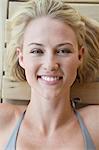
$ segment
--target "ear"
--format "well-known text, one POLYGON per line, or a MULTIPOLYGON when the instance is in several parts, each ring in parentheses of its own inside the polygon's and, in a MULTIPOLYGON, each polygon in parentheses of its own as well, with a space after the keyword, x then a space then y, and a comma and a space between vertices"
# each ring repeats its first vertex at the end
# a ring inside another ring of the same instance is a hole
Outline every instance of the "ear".
POLYGON ((16 50, 18 57, 20 66, 24 69, 24 66, 23 55, 22 49, 18 47, 16 50))
POLYGON ((81 47, 78 54, 78 58, 81 65, 82 64, 84 55, 85 50, 84 47, 81 47))

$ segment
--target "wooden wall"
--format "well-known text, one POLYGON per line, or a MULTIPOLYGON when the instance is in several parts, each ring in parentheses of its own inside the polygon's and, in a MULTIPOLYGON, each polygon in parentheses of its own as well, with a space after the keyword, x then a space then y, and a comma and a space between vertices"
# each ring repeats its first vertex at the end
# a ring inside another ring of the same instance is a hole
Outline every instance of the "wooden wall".
MULTIPOLYGON (((10 36, 10 32, 9 29, 6 28, 6 33, 5 35, 4 24, 6 25, 7 19, 5 20, 4 18, 8 16, 6 14, 7 10, 7 5, 8 1, 6 0, 2 0, 2 5, 0 5, 1 7, 3 6, 2 14, 4 14, 2 17, 2 27, 0 27, 0 32, 2 29, 2 35, 3 35, 0 39, 2 47, 0 47, 0 53, 2 54, 0 57, 0 67, 1 65, 0 72, 0 95, 4 102, 10 100, 14 102, 15 101, 16 103, 17 99, 19 103, 19 100, 21 104, 22 100, 24 102, 30 99, 30 89, 27 83, 25 82, 15 82, 11 81, 8 77, 4 75, 2 81, 2 77, 3 71, 6 71, 6 66, 4 65, 4 61, 6 49, 4 48, 4 44, 8 42, 10 36)), ((71 97, 79 97, 81 103, 95 104, 99 104, 99 83, 97 78, 97 82, 94 82, 86 84, 82 86, 80 86, 76 84, 73 87, 71 91, 71 97)), ((83 15, 86 15, 95 19, 99 21, 99 0, 67 0, 67 3, 69 3, 74 7, 80 11, 83 15)), ((21 2, 18 0, 11 0, 13 1, 9 1, 8 10, 9 14, 8 15, 10 18, 14 12, 15 11, 17 10, 17 7, 23 3, 22 0, 21 1, 21 2)), ((1 20, 1 15, 0 18, 1 20)))
POLYGON ((5 39, 5 24, 6 14, 7 4, 7 0, 0 0, 0 102, 2 98, 2 85, 3 71, 3 64, 4 60, 5 46, 5 41, 4 43, 5 39))

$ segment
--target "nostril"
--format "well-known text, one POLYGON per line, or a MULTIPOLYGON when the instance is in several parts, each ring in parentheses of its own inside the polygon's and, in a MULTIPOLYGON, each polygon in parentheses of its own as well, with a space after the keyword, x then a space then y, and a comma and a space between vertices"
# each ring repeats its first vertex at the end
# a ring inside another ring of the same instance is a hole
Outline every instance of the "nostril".
POLYGON ((52 71, 56 71, 59 70, 59 64, 57 63, 51 66, 48 66, 44 67, 44 70, 52 71))
POLYGON ((40 74, 39 76, 38 74, 37 79, 41 78, 40 74))

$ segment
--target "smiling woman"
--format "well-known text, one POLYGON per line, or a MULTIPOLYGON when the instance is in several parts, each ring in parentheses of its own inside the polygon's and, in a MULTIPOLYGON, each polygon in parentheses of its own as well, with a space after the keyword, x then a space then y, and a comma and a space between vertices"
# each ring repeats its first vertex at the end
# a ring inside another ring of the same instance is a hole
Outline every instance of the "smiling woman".
POLYGON ((99 149, 99 143, 97 139, 99 138, 99 129, 97 125, 99 122, 98 116, 99 112, 99 106, 89 106, 81 109, 77 111, 72 107, 70 97, 70 91, 71 87, 76 80, 81 83, 83 83, 94 79, 95 75, 99 68, 98 59, 99 61, 99 24, 87 18, 81 16, 75 9, 68 5, 67 5, 65 0, 31 0, 25 3, 19 11, 13 16, 9 22, 11 26, 12 30, 11 39, 8 46, 8 66, 11 71, 12 75, 19 80, 26 80, 30 86, 31 90, 31 97, 30 102, 25 109, 20 107, 6 104, 7 105, 1 104, 0 107, 0 132, 3 137, 0 143, 0 148, 7 150, 14 149, 35 149, 39 150, 44 149, 48 150, 50 149, 59 150, 64 149, 79 150, 92 150, 99 149), (16 125, 11 136, 10 135, 12 128, 16 125))

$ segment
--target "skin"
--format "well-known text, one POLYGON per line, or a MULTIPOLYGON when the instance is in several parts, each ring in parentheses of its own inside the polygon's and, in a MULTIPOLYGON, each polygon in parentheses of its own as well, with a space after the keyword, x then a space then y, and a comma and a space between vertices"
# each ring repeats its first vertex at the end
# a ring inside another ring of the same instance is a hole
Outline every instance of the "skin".
MULTIPOLYGON (((46 17, 43 17, 30 22, 27 27, 25 31, 23 45, 23 49, 17 48, 18 55, 20 64, 25 70, 27 80, 31 88, 31 100, 28 106, 23 120, 20 129, 17 140, 17 149, 26 149, 47 150, 51 149, 58 150, 64 149, 77 150, 84 150, 84 142, 80 127, 76 117, 72 109, 70 102, 70 88, 75 80, 77 73, 77 69, 81 64, 83 60, 83 49, 78 50, 78 45, 75 33, 71 27, 57 20, 46 17), (50 78, 55 76, 62 77, 60 80, 52 81, 46 81, 40 77, 43 75, 50 78), (58 63, 58 68, 56 71, 55 66, 58 63)), ((95 119, 96 115, 99 114, 99 108, 96 106, 92 106, 88 107, 79 110, 92 137, 98 149, 99 145, 97 139, 99 138, 97 124, 99 121, 95 119)), ((5 110, 9 112, 8 115, 8 120, 4 119, 6 116, 2 108, 1 117, 3 113, 3 119, 0 120, 2 124, 8 123, 6 129, 5 134, 1 126, 0 130, 4 136, 2 140, 2 145, 7 142, 7 140, 11 133, 10 132, 15 126, 16 122, 20 115, 26 108, 13 107, 11 104, 10 106, 1 106, 6 108, 5 110), (12 123, 9 123, 10 117, 12 123)))

